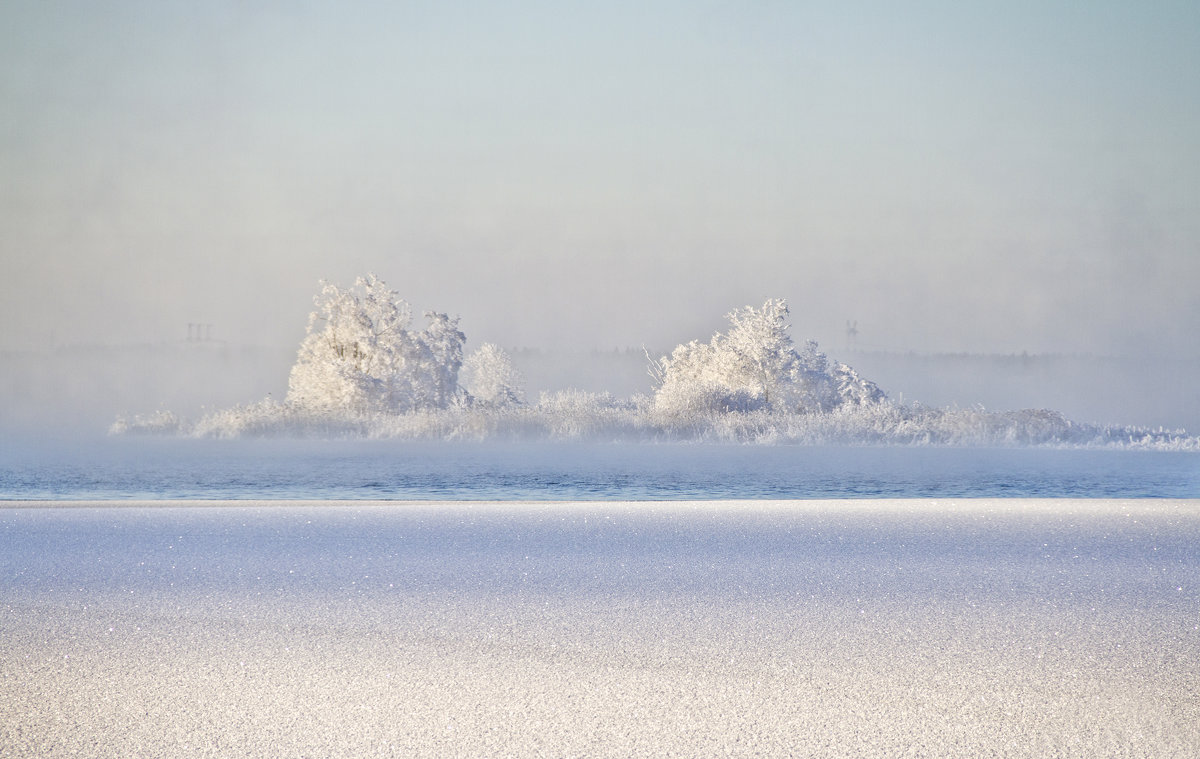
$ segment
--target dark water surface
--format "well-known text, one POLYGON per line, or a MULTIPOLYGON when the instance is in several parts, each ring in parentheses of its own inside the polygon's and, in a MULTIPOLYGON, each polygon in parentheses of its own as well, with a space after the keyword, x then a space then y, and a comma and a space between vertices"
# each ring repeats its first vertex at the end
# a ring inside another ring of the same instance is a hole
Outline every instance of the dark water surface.
POLYGON ((106 439, 93 442, 4 442, 0 448, 0 500, 237 499, 556 500, 616 500, 990 497, 1200 498, 1200 454, 1103 450, 906 448, 819 448, 795 446, 672 444, 513 443, 503 444, 399 443, 387 441, 239 441, 106 439))

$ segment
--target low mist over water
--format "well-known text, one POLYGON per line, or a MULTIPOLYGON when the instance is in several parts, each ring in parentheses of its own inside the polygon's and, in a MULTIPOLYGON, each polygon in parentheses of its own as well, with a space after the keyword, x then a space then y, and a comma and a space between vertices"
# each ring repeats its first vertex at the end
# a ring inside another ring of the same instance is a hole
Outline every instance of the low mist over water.
POLYGON ((69 440, 45 441, 0 453, 0 500, 261 499, 543 501, 782 499, 944 498, 971 497, 1200 498, 1200 453, 1111 450, 996 449, 913 447, 832 447, 649 443, 633 444, 570 442, 451 443, 356 440, 219 440, 121 438, 92 443, 69 440))
MULTIPOLYGON (((40 351, 6 352, 0 361, 0 430, 23 435, 72 433, 92 437, 102 436, 117 416, 167 409, 193 418, 210 410, 287 394, 287 374, 295 359, 295 347, 265 348, 216 341, 205 343, 181 341, 133 346, 79 346, 40 351)), ((1020 355, 925 354, 832 349, 831 355, 851 363, 895 397, 935 406, 981 406, 993 411, 1048 407, 1081 422, 1200 431, 1200 396, 1188 378, 1200 376, 1200 360, 1149 360, 1069 355, 1020 355)), ((625 397, 652 392, 649 362, 642 348, 564 351, 512 347, 512 361, 525 377, 528 396, 570 388, 625 397)))

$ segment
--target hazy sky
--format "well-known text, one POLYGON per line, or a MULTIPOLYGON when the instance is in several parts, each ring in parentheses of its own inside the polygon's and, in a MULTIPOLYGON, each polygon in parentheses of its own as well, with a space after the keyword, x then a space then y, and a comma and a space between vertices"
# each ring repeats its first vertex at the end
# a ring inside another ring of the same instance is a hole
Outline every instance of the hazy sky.
POLYGON ((344 282, 373 270, 415 306, 458 313, 473 346, 487 338, 509 346, 668 347, 712 332, 730 308, 776 296, 790 299, 796 337, 816 337, 837 354, 847 319, 858 320, 861 345, 901 350, 1200 355, 1200 4, 1193 2, 762 2, 594 3, 74 2, 5 0, 0 18, 0 347, 184 339, 189 322, 213 323, 216 336, 240 343, 291 345, 300 340, 318 278, 344 282))

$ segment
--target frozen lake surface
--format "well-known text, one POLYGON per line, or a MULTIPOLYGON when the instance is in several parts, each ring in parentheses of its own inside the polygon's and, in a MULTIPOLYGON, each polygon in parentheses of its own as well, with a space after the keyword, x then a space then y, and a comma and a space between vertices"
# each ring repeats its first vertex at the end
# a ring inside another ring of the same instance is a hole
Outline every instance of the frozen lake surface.
POLYGON ((378 441, 249 440, 237 441, 108 438, 95 441, 0 441, 0 499, 78 499, 555 500, 599 500, 1021 497, 1129 498, 1134 497, 1200 498, 1200 452, 1012 448, 1002 449, 903 447, 856 448, 754 445, 569 443, 409 443, 378 441))
POLYGON ((1200 500, 924 499, 908 500, 444 503, 438 502, 283 503, 279 502, 9 503, 0 509, 0 756, 713 756, 1200 756, 1200 500))

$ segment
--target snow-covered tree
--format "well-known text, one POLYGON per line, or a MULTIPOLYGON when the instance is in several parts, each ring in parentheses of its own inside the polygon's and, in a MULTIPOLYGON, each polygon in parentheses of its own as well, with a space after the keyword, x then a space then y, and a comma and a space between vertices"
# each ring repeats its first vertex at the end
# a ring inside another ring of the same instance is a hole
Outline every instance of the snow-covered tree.
POLYGON ((829 359, 812 340, 797 352, 789 333, 788 308, 784 299, 767 300, 761 308, 746 307, 727 314, 731 327, 727 333, 717 333, 707 344, 694 341, 678 346, 670 356, 661 358, 651 370, 660 382, 654 397, 654 409, 659 415, 676 423, 686 422, 690 415, 759 410, 790 413, 830 411, 844 404, 859 405, 881 401, 885 394, 842 363, 830 368, 829 359))
POLYGON ((491 343, 486 343, 465 359, 462 366, 462 384, 469 395, 479 402, 489 406, 501 407, 522 404, 524 400, 523 378, 513 365, 510 356, 501 348, 491 343))
POLYGON ((416 362, 417 380, 414 384, 414 406, 424 408, 445 408, 458 393, 458 376, 463 360, 463 344, 466 336, 458 328, 458 319, 439 312, 426 312, 424 315, 428 322, 426 329, 415 336, 415 342, 420 350, 416 362))
POLYGON ((344 289, 325 282, 314 300, 317 309, 310 315, 308 329, 289 377, 288 402, 315 410, 351 412, 357 414, 400 413, 415 409, 445 407, 458 391, 457 377, 462 361, 463 333, 457 328, 457 320, 441 313, 426 313, 429 326, 423 331, 411 331, 411 308, 373 274, 357 279, 353 287, 344 289))
POLYGON ((732 389, 747 392, 768 407, 787 404, 788 385, 797 370, 797 359, 788 330, 787 318, 789 311, 785 301, 774 299, 766 301, 760 310, 749 307, 734 310, 726 316, 733 327, 723 336, 715 336, 711 344, 716 369, 723 384, 732 389))

